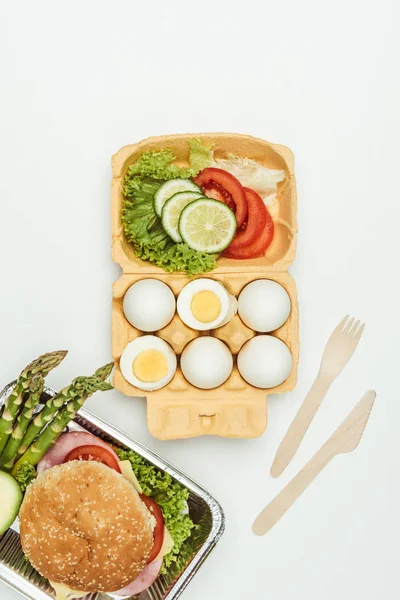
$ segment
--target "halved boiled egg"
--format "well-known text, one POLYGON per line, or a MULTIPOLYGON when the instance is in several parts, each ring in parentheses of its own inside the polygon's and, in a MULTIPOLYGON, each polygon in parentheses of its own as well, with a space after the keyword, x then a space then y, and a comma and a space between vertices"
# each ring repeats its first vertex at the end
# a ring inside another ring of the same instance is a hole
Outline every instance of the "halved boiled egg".
POLYGON ((237 301, 235 297, 229 293, 221 283, 212 279, 206 278, 200 278, 189 283, 183 288, 178 297, 177 304, 177 311, 182 321, 191 328, 202 331, 220 327, 227 323, 237 313, 237 301))
POLYGON ((128 344, 124 350, 120 360, 120 368, 123 376, 130 384, 142 390, 149 391, 160 389, 169 383, 173 377, 176 371, 177 363, 176 355, 169 344, 156 336, 146 335, 137 338, 128 344))

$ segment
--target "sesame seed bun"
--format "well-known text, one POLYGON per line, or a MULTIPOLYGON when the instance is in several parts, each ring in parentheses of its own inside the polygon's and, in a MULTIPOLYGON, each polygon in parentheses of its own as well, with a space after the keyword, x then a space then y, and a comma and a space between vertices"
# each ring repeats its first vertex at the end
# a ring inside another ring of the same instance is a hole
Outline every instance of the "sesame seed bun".
POLYGON ((52 581, 64 584, 75 590, 94 592, 100 591, 109 592, 118 590, 134 580, 146 565, 153 543, 151 516, 133 486, 120 474, 103 464, 89 461, 72 461, 47 470, 28 487, 20 511, 20 531, 22 547, 30 562, 40 574, 52 581))

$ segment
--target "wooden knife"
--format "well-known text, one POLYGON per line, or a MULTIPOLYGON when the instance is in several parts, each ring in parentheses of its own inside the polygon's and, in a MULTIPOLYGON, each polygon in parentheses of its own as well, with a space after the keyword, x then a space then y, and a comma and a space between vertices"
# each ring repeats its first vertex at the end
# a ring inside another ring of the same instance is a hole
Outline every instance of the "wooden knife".
POLYGON ((252 530, 255 535, 261 536, 268 532, 279 520, 328 463, 337 455, 351 452, 358 446, 366 425, 376 397, 375 391, 370 390, 362 398, 339 427, 308 463, 270 503, 258 516, 254 522, 252 530))

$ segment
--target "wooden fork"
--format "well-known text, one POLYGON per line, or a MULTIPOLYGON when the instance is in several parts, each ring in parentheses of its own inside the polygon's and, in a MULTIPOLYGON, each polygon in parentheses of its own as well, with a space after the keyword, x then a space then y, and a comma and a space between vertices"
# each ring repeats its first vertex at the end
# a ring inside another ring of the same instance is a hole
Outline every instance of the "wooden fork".
POLYGON ((271 468, 271 476, 276 477, 281 475, 296 453, 317 411, 331 384, 344 368, 355 351, 364 329, 365 325, 347 315, 335 329, 328 340, 323 354, 319 372, 317 377, 308 394, 279 447, 271 468))

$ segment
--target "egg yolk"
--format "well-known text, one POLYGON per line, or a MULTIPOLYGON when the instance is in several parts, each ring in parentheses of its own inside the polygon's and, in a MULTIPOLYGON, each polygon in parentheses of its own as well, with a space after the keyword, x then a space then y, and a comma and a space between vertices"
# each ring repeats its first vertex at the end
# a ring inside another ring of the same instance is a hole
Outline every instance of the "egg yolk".
POLYGON ((134 360, 132 366, 132 371, 136 378, 143 382, 151 383, 156 382, 168 375, 168 363, 166 357, 161 351, 151 349, 140 352, 134 360))
POLYGON ((221 303, 219 298, 214 292, 207 290, 203 290, 194 295, 191 302, 191 310, 195 318, 202 323, 210 323, 217 319, 221 311, 221 303))

